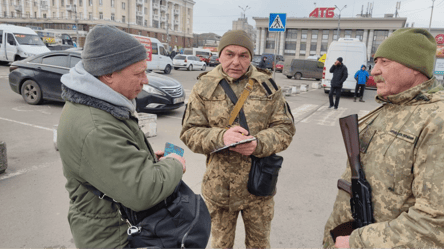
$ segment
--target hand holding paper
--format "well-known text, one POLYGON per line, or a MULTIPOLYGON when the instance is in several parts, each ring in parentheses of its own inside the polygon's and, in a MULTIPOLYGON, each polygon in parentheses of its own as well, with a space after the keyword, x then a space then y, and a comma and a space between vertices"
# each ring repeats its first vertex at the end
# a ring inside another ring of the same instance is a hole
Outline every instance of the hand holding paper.
MULTIPOLYGON (((239 126, 234 126, 227 130, 224 135, 223 140, 224 138, 224 143, 226 146, 237 143, 238 142, 249 139, 256 139, 252 136, 248 136, 248 133, 249 134, 247 130, 239 126)), ((253 140, 250 142, 237 145, 235 147, 231 147, 228 149, 239 153, 243 155, 251 155, 254 151, 257 145, 257 140, 253 140)))

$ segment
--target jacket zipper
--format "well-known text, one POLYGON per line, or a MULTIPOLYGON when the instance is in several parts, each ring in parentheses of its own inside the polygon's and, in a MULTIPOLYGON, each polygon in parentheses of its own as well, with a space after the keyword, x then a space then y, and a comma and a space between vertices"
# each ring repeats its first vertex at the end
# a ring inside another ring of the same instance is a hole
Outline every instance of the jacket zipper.
POLYGON ((182 237, 181 249, 185 249, 185 245, 184 245, 186 237, 187 237, 189 233, 193 228, 197 222, 199 218, 200 214, 200 206, 202 201, 199 195, 196 195, 196 197, 198 201, 198 205, 196 213, 196 217, 195 218, 191 224, 189 229, 188 230, 185 234, 183 238, 182 237))

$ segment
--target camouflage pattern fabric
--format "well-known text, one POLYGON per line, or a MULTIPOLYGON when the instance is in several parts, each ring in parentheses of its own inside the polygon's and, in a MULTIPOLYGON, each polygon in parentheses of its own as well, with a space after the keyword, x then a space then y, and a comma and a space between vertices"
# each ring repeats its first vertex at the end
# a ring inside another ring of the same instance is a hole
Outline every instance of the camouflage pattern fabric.
MULTIPOLYGON (((264 157, 285 150, 290 144, 295 133, 295 128, 292 115, 287 106, 280 87, 276 91, 269 80, 271 75, 264 72, 259 71, 252 65, 245 75, 238 80, 234 80, 224 73, 220 65, 210 72, 200 76, 191 93, 183 119, 183 126, 180 136, 181 140, 194 152, 206 155, 206 171, 203 178, 202 187, 202 193, 206 200, 212 204, 232 212, 243 210, 262 202, 272 199, 272 196, 266 197, 260 197, 250 194, 247 189, 248 176, 251 166, 251 160, 249 156, 244 156, 236 152, 226 150, 209 155, 214 150, 224 146, 223 137, 227 127, 230 113, 234 106, 218 82, 225 78, 235 93, 239 97, 250 78, 255 81, 251 92, 243 106, 250 132, 254 136, 258 139, 258 145, 253 155, 257 157, 264 157), (262 85, 263 81, 273 93, 269 94, 262 85)), ((237 119, 232 126, 239 125, 237 119)))
MULTIPOLYGON (((245 242, 246 248, 270 248, 270 241, 271 221, 274 215, 274 200, 269 198, 268 200, 264 200, 241 211, 242 218, 245 225, 245 233, 246 231, 245 242)), ((211 248, 234 248, 235 230, 238 217, 239 211, 230 212, 229 209, 219 207, 219 206, 211 204, 211 202, 206 202, 212 218, 212 229, 211 231, 212 235, 211 248)))
MULTIPOLYGON (((359 120, 359 126, 361 150, 361 162, 367 179, 371 186, 375 223, 353 231, 350 237, 350 248, 391 248, 395 247, 424 248, 444 248, 444 108, 444 92, 435 90, 440 88, 434 78, 396 95, 388 96, 386 100, 377 95, 376 101, 384 105, 359 120)), ((325 227, 323 243, 325 247, 334 247, 334 243, 329 231, 341 224, 352 220, 349 201, 350 197, 345 191, 339 190, 334 204, 333 211, 325 227)), ((352 180, 349 164, 341 178, 348 181, 352 180)))

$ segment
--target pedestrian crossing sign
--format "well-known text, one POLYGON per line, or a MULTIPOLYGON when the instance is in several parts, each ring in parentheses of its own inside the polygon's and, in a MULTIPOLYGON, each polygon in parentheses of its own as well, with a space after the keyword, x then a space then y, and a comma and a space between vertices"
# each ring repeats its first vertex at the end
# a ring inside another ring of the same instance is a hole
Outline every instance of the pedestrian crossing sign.
POLYGON ((270 13, 269 22, 269 31, 273 32, 285 32, 286 22, 286 13, 270 13))

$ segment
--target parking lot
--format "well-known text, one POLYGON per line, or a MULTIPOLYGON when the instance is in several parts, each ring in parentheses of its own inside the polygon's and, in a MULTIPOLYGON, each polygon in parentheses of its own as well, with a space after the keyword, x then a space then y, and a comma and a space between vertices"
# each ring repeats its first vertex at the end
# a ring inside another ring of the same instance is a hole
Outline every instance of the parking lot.
MULTIPOLYGON (((6 173, 0 175, 0 221, 1 247, 30 247, 55 248, 74 247, 67 219, 69 201, 67 192, 64 187, 66 181, 63 176, 61 160, 53 144, 54 127, 58 124, 63 103, 46 101, 42 104, 34 106, 26 104, 21 96, 11 91, 8 82, 8 66, 2 65, 0 69, 0 140, 7 143, 8 167, 6 173)), ((336 181, 344 169, 346 156, 337 120, 340 117, 355 113, 362 116, 379 105, 373 101, 376 91, 367 91, 365 97, 366 103, 355 103, 350 96, 341 98, 340 109, 335 111, 328 109, 328 98, 322 89, 312 89, 311 85, 316 80, 300 80, 288 79, 280 73, 276 73, 275 80, 278 84, 287 89, 295 88, 300 90, 300 84, 307 84, 308 91, 286 96, 295 118, 296 134, 290 147, 280 154, 284 157, 284 164, 279 178, 274 219, 272 224, 271 241, 272 247, 320 247, 324 225, 331 211, 336 192, 336 181)), ((183 180, 188 183, 196 193, 200 193, 200 185, 205 169, 205 157, 191 152, 179 139, 184 106, 173 111, 157 115, 157 136, 148 139, 155 150, 162 150, 166 141, 184 148, 188 168, 183 180)), ((168 76, 181 81, 186 93, 186 102, 200 71, 187 71, 183 70, 173 70, 168 76)), ((235 247, 243 247, 244 235, 241 219, 239 220, 235 247)))

